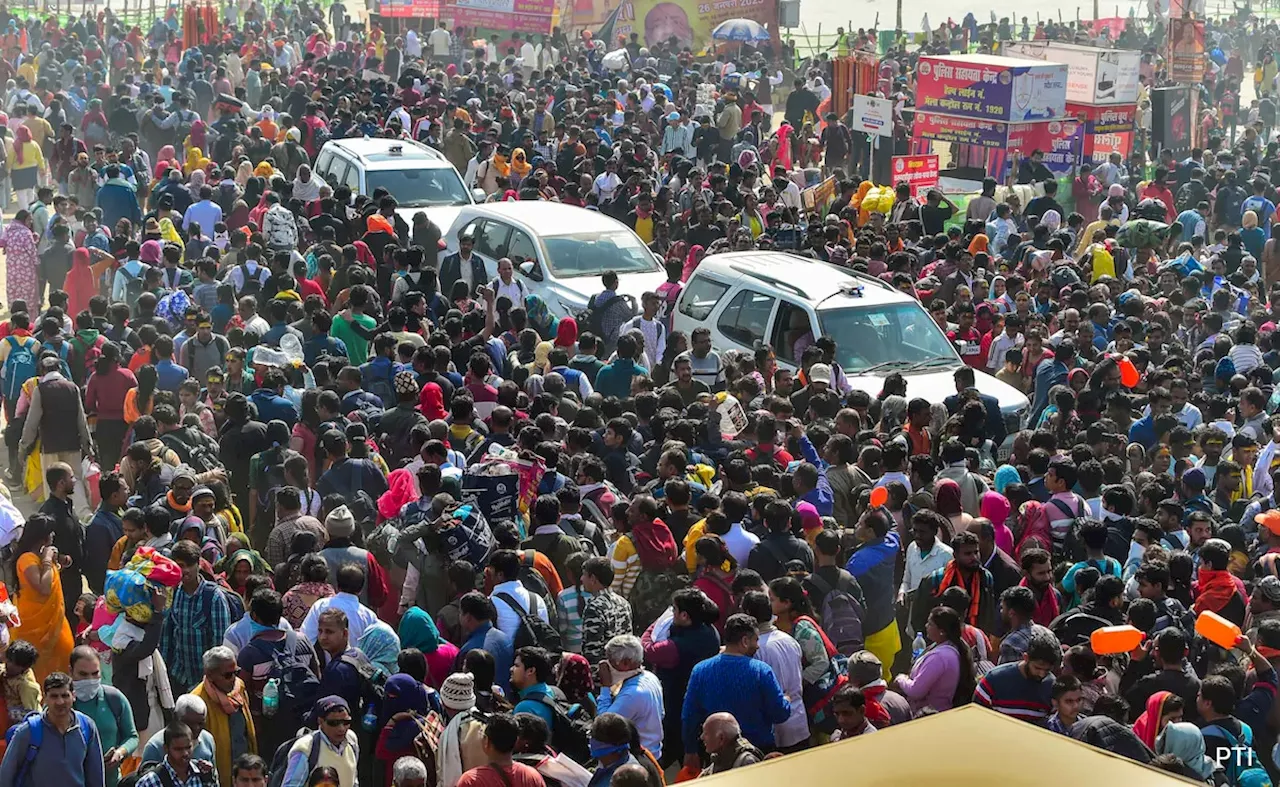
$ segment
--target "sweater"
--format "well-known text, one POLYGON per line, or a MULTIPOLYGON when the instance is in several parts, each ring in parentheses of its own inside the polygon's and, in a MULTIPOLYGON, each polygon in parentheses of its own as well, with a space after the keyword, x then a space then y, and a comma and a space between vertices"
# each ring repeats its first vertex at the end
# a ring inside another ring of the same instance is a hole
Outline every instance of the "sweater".
POLYGON ((899 675, 894 679, 894 683, 908 701, 914 714, 927 707, 940 711, 950 710, 954 703, 954 697, 960 676, 960 655, 954 645, 947 643, 929 648, 912 666, 909 676, 899 675))
POLYGON ((1051 698, 1054 679, 1051 675, 1041 680, 1030 679, 1022 672, 1021 663, 1008 663, 996 667, 987 673, 978 683, 974 693, 974 703, 1017 719, 1043 726, 1052 710, 1051 698))
POLYGON ((18 726, 7 746, 15 753, 0 760, 0 783, 9 787, 33 787, 37 785, 83 785, 87 787, 103 787, 105 782, 103 753, 96 725, 90 724, 90 736, 86 743, 77 720, 65 733, 55 729, 53 724, 44 715, 41 745, 29 767, 25 771, 24 784, 17 784, 17 773, 24 768, 24 754, 30 746, 29 724, 18 726))
MULTIPOLYGON (((133 719, 132 709, 126 697, 117 689, 111 686, 103 686, 97 696, 87 702, 75 701, 73 708, 90 717, 95 723, 105 753, 117 748, 122 748, 125 754, 131 755, 138 749, 139 737, 133 719)), ((105 777, 107 787, 115 787, 119 779, 119 766, 114 766, 106 770, 105 777)))
POLYGON ((696 665, 691 673, 682 708, 682 738, 686 752, 698 751, 701 726, 709 715, 719 712, 730 712, 739 723, 743 737, 759 748, 771 749, 775 743, 773 726, 787 721, 790 716, 790 703, 786 698, 771 667, 762 661, 750 657, 727 653, 723 653, 696 665))
POLYGON ((124 404, 125 396, 128 391, 137 387, 136 376, 126 368, 119 368, 114 371, 104 374, 93 373, 89 378, 85 396, 85 405, 87 412, 95 414, 99 421, 124 421, 124 404))

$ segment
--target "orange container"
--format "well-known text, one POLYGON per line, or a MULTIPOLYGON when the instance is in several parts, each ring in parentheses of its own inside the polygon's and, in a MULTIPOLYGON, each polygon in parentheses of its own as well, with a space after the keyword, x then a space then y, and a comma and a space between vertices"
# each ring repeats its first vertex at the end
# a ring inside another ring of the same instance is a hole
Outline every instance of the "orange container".
POLYGON ((1211 611, 1204 611, 1196 618, 1195 629, 1196 633, 1225 649, 1230 649, 1235 646, 1241 635, 1241 630, 1237 625, 1215 613, 1211 611))
POLYGON ((1131 625, 1103 627, 1094 631, 1091 636, 1091 647, 1096 655, 1110 655, 1130 652, 1140 646, 1145 637, 1144 633, 1131 625))

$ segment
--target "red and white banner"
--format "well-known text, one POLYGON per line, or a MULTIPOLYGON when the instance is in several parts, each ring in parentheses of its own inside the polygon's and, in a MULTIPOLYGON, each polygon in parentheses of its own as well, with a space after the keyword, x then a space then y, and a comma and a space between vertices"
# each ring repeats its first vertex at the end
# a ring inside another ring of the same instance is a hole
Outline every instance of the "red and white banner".
POLYGON ((919 194, 937 186, 939 182, 939 174, 940 168, 938 155, 909 155, 905 156, 893 156, 892 161, 892 180, 895 185, 904 182, 910 186, 913 199, 919 194))

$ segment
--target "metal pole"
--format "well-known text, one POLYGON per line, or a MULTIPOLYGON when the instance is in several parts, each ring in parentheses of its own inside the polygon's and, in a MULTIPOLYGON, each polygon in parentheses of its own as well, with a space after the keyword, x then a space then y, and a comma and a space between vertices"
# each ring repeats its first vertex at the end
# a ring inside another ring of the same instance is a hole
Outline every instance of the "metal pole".
POLYGON ((903 33, 903 0, 896 0, 896 30, 895 39, 900 38, 903 33))

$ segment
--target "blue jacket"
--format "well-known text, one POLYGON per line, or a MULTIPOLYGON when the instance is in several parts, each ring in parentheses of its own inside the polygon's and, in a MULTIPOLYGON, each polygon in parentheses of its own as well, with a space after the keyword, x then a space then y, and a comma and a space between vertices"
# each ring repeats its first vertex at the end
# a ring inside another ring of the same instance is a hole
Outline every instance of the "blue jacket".
POLYGON ((496 671, 495 680, 507 695, 511 693, 510 679, 510 670, 513 663, 514 651, 512 638, 491 623, 486 622, 473 631, 460 648, 460 657, 474 649, 483 649, 494 657, 496 671))
POLYGON ((176 394, 180 386, 189 376, 187 368, 176 363, 171 359, 161 359, 155 365, 157 376, 157 389, 167 391, 176 394))
POLYGON ((1129 441, 1140 444, 1145 450, 1150 450, 1156 443, 1158 436, 1155 432, 1154 415, 1149 414, 1131 424, 1128 436, 1129 441))
POLYGON ((268 424, 271 420, 281 420, 288 424, 291 428, 298 422, 299 412, 292 402, 269 389, 259 388, 248 397, 250 402, 254 404, 258 411, 258 420, 268 424))
POLYGON ((141 222, 141 211, 136 192, 124 179, 111 179, 99 188, 96 197, 96 205, 103 210, 102 226, 114 228, 119 219, 128 217, 135 225, 141 222))
POLYGON ((1043 410, 1047 407, 1049 392, 1053 386, 1067 383, 1068 368, 1055 358, 1048 358, 1040 362, 1034 373, 1034 397, 1030 417, 1030 423, 1036 423, 1043 410))
POLYGON ((344 341, 331 336, 318 334, 309 339, 303 344, 304 362, 309 366, 315 365, 323 353, 335 356, 347 357, 347 351, 344 341))
POLYGON ((861 545, 851 556, 845 568, 856 579, 863 590, 866 601, 866 616, 863 622, 865 634, 869 636, 894 622, 894 602, 897 588, 894 579, 894 571, 901 544, 900 537, 896 529, 891 528, 881 541, 861 545))

